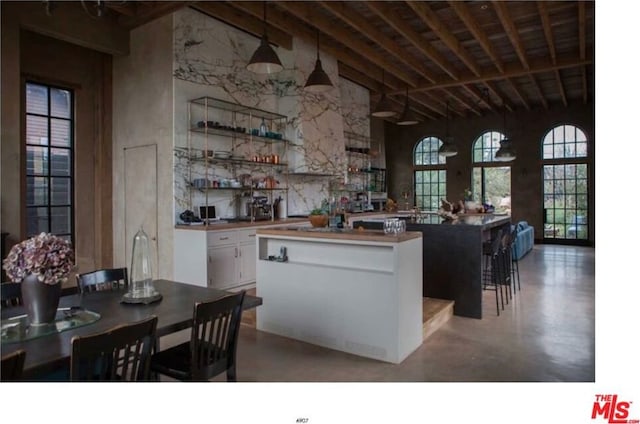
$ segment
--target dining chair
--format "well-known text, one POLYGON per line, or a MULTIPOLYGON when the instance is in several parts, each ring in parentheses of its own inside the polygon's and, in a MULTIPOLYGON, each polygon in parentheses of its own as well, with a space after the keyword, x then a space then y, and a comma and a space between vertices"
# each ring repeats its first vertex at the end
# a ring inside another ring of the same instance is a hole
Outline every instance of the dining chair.
POLYGON ((150 360, 155 344, 157 321, 156 315, 143 320, 135 323, 119 325, 107 331, 87 336, 74 336, 71 340, 72 348, 70 364, 70 381, 150 381, 150 360))
POLYGON ((241 291, 236 294, 232 294, 209 302, 196 302, 194 308, 191 335, 190 340, 152 355, 151 370, 156 373, 165 375, 181 381, 206 381, 219 374, 226 371, 227 381, 236 381, 236 358, 237 344, 242 312, 242 306, 246 291, 241 291))
POLYGON ((0 381, 17 381, 21 380, 26 356, 26 351, 21 349, 1 357, 0 381))
POLYGON ((22 303, 21 284, 17 283, 8 282, 0 283, 1 295, 1 303, 0 303, 2 307, 9 307, 21 305, 22 303))
POLYGON ((78 289, 81 294, 84 293, 107 290, 112 291, 128 291, 128 277, 127 268, 115 268, 113 269, 104 269, 76 275, 78 289))

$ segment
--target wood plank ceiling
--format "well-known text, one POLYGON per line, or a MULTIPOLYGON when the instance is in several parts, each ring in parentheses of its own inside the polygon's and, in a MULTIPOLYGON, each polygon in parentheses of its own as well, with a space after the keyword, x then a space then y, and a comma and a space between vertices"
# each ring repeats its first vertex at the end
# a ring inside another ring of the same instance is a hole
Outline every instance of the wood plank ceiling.
MULTIPOLYGON (((295 36, 315 45, 317 30, 320 34, 320 50, 337 58, 340 75, 371 90, 374 105, 384 89, 397 111, 401 113, 407 89, 412 109, 426 120, 443 119, 448 101, 452 111, 460 116, 480 115, 505 108, 510 111, 553 107, 594 101, 595 27, 595 2, 589 1, 454 1, 267 1, 267 31, 271 42, 289 50, 295 36)), ((130 29, 183 7, 191 7, 259 37, 263 30, 263 2, 234 1, 174 2, 106 2, 107 11, 119 14, 118 23, 130 29)))

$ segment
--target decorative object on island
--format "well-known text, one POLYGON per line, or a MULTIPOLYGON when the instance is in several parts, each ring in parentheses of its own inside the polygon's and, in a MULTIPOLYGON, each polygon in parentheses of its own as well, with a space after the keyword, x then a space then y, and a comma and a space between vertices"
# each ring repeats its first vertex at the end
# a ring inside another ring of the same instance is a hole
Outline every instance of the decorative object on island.
POLYGON ((153 282, 152 269, 149 238, 141 227, 134 237, 133 243, 131 269, 131 280, 129 286, 129 290, 122 298, 122 303, 138 303, 147 304, 162 300, 162 295, 156 291, 153 282))
POLYGON ((74 252, 69 241, 51 234, 43 232, 13 246, 3 264, 5 270, 9 279, 15 283, 21 283, 22 298, 30 325, 47 325, 55 320, 61 289, 61 283, 66 281, 74 267, 75 257, 74 252))
POLYGON ((312 226, 318 228, 323 227, 327 227, 329 218, 325 210, 320 208, 314 208, 309 214, 309 220, 312 226))
POLYGON ((312 72, 309 76, 307 81, 304 87, 304 90, 309 92, 318 93, 326 91, 334 87, 329 77, 323 69, 319 55, 319 40, 320 34, 318 29, 317 31, 317 57, 314 70, 312 72))
POLYGON ((397 212, 398 208, 397 203, 392 199, 388 198, 385 205, 385 210, 388 212, 397 212))
POLYGON ((269 43, 267 35, 267 18, 266 20, 267 7, 266 0, 263 4, 263 27, 264 25, 263 33, 260 44, 256 51, 255 51, 246 67, 251 72, 263 74, 269 74, 276 73, 282 70, 283 68, 282 64, 277 55, 269 43))

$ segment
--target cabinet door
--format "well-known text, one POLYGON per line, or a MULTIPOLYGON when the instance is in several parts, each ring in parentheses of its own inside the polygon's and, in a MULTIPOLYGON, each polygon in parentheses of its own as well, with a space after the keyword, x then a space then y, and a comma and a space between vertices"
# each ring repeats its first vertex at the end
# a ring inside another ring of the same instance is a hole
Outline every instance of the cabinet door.
POLYGON ((238 247, 234 245, 208 249, 208 286, 215 288, 223 288, 232 286, 236 284, 238 280, 238 255, 239 257, 238 247))
POLYGON ((239 251, 240 256, 239 260, 240 266, 240 278, 239 282, 244 284, 245 283, 255 282, 256 278, 256 257, 257 253, 256 246, 256 242, 241 245, 239 251))

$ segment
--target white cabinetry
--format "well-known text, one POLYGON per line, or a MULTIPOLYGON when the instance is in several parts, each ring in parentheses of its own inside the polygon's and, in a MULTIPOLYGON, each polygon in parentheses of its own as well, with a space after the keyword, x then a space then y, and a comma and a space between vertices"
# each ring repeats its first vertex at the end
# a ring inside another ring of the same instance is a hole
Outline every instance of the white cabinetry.
POLYGON ((237 231, 216 231, 207 233, 207 254, 208 258, 207 267, 207 283, 208 287, 219 288, 228 288, 236 285, 238 281, 239 268, 238 259, 239 254, 238 250, 237 231))

